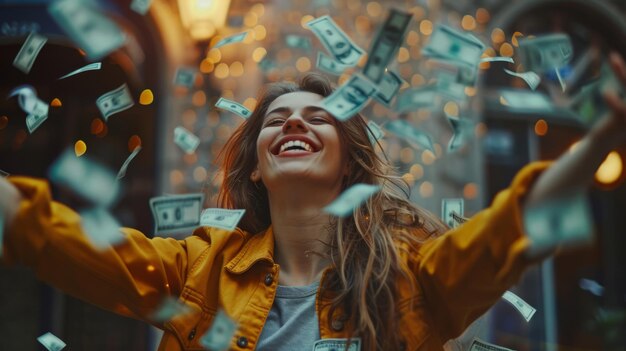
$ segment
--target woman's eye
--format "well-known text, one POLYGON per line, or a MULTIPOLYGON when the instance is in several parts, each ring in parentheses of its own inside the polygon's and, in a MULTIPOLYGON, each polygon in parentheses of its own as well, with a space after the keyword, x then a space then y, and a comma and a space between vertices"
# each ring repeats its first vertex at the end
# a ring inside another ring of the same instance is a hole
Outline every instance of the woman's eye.
POLYGON ((316 116, 315 116, 311 118, 312 123, 313 122, 323 123, 327 123, 329 122, 327 118, 326 117, 316 116))
POLYGON ((275 125, 282 124, 284 120, 282 119, 274 119, 270 121, 265 125, 275 125))

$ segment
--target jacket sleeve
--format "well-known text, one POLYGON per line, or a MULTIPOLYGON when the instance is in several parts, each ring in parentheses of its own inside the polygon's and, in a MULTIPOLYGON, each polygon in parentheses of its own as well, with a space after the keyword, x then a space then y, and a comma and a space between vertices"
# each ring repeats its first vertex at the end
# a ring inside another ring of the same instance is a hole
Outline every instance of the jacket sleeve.
POLYGON ((149 239, 142 233, 134 229, 120 228, 127 240, 116 246, 100 251, 91 245, 81 228, 79 215, 67 207, 51 200, 48 184, 44 181, 23 177, 9 177, 10 181, 20 190, 24 199, 13 222, 5 235, 2 256, 4 262, 10 264, 22 264, 33 268, 40 279, 71 295, 117 313, 147 321, 166 295, 178 296, 183 288, 187 265, 186 242, 162 238, 149 239))
POLYGON ((472 217, 469 221, 439 237, 424 243, 410 262, 412 270, 424 294, 427 309, 432 317, 434 325, 443 341, 456 337, 462 333, 468 325, 488 310, 503 294, 506 290, 517 282, 526 268, 534 262, 525 258, 524 253, 531 242, 524 233, 521 212, 522 200, 538 175, 549 166, 550 162, 535 162, 525 167, 517 174, 510 187, 498 193, 491 206, 472 217))

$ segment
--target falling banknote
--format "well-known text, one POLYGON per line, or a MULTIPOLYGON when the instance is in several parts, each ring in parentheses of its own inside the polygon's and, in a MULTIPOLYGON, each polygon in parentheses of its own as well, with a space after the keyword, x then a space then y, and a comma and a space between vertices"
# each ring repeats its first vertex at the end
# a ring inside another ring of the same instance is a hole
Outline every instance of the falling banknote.
POLYGON ((523 316, 528 323, 537 310, 534 308, 521 298, 512 292, 507 290, 502 297, 505 301, 509 302, 513 307, 517 309, 519 313, 523 316))
POLYGON ((301 35, 288 34, 285 38, 285 43, 286 43, 288 47, 295 48, 299 48, 304 50, 308 52, 311 48, 311 42, 309 38, 308 37, 300 36, 301 35))
POLYGON ((222 109, 227 110, 236 114, 245 119, 251 115, 251 111, 241 104, 221 97, 220 98, 215 105, 218 108, 222 109))
POLYGON ((9 97, 18 96, 18 103, 23 111, 27 113, 26 124, 28 129, 31 134, 48 118, 48 114, 49 108, 48 104, 38 98, 35 89, 29 85, 23 85, 13 89, 8 95, 9 97))
POLYGON ((453 129, 453 135, 450 140, 448 144, 448 152, 453 152, 459 149, 466 143, 467 139, 471 134, 473 125, 472 121, 461 118, 451 116, 446 114, 447 119, 450 123, 453 129))
POLYGON ((38 342, 42 344, 48 351, 59 351, 66 347, 66 343, 64 342, 53 334, 49 332, 47 332, 37 338, 38 342))
POLYGON ((437 94, 436 89, 430 86, 426 86, 424 87, 420 87, 407 89, 398 96, 395 106, 395 110, 400 113, 405 112, 412 112, 425 108, 429 109, 435 106, 437 94))
POLYGON ((196 70, 194 68, 186 67, 178 67, 175 73, 174 78, 173 84, 179 86, 183 86, 188 88, 192 87, 195 81, 196 70))
POLYGON ((219 228, 231 231, 235 230, 238 223, 245 213, 245 209, 237 209, 233 210, 218 208, 209 208, 202 211, 200 219, 200 225, 204 226, 213 227, 219 228))
POLYGON ((124 45, 126 40, 126 36, 116 23, 109 19, 97 10, 94 2, 82 0, 56 0, 49 5, 48 10, 55 21, 74 42, 80 48, 86 53, 88 60, 95 61, 100 59, 124 45))
POLYGON ((94 208, 80 212, 81 221, 81 225, 89 240, 98 250, 103 250, 120 243, 125 240, 125 236, 120 231, 121 224, 105 209, 101 208, 94 208))
POLYGON ((132 0, 130 7, 132 10, 142 15, 145 15, 148 11, 152 2, 152 0, 132 0))
POLYGON ((458 222, 454 220, 453 215, 464 216, 464 198, 443 198, 442 201, 441 219, 443 220, 445 224, 452 228, 458 227, 458 222))
POLYGON ((156 310, 150 317, 151 320, 156 322, 163 323, 169 321, 175 317, 184 315, 188 314, 192 312, 192 308, 175 298, 171 297, 165 297, 156 310))
POLYGON ((480 338, 475 338, 472 342, 470 347, 467 351, 514 351, 514 350, 493 344, 491 344, 479 339, 480 338))
POLYGON ((568 35, 564 34, 550 34, 531 38, 523 38, 518 41, 519 45, 518 51, 520 54, 522 63, 527 70, 540 73, 544 73, 564 66, 570 62, 573 56, 573 50, 572 43, 568 35))
POLYGON ((376 123, 373 121, 368 121, 367 125, 369 129, 368 136, 372 145, 374 145, 381 139, 385 136, 384 130, 376 123))
POLYGON ((134 105, 134 102, 130 91, 125 83, 117 88, 102 95, 96 100, 96 104, 101 113, 106 121, 108 121, 108 118, 112 115, 130 108, 134 105))
POLYGON ((378 86, 378 92, 374 96, 375 99, 386 106, 390 107, 393 99, 403 84, 407 83, 399 74, 393 71, 388 70, 383 76, 378 86))
POLYGON ((179 126, 174 129, 174 143, 180 147, 184 151, 188 154, 194 153, 200 143, 200 139, 195 135, 186 129, 179 126))
POLYGON ((204 194, 198 193, 196 194, 191 194, 175 195, 155 197, 150 200, 150 205, 155 222, 155 234, 160 235, 165 233, 170 234, 183 232, 187 232, 194 229, 200 225, 200 213, 202 204, 204 200, 204 194))
POLYGON ((19 69, 23 72, 27 74, 29 73, 40 51, 43 47, 47 40, 47 38, 41 35, 37 34, 33 32, 29 35, 19 51, 13 62, 13 66, 19 69))
POLYGON ((315 19, 307 23, 308 28, 312 31, 336 60, 343 64, 350 66, 356 65, 361 57, 365 52, 355 44, 339 27, 331 18, 331 17, 327 15, 315 19))
POLYGON ((519 73, 511 71, 507 69, 503 70, 508 74, 512 76, 518 77, 524 80, 532 90, 535 90, 541 81, 541 80, 540 76, 533 72, 525 72, 519 73))
POLYGON ((98 70, 100 70, 102 65, 101 62, 95 62, 82 67, 63 76, 57 79, 59 79, 59 80, 67 78, 87 71, 98 70))
POLYGON ((424 56, 437 59, 450 60, 464 63, 468 67, 475 69, 480 62, 481 56, 485 49, 485 45, 475 37, 468 33, 463 33, 443 25, 438 25, 433 32, 429 42, 422 52, 424 56))
POLYGON ((322 108, 323 108, 337 119, 341 121, 346 121, 363 109, 369 100, 379 89, 373 83, 363 76, 359 74, 353 74, 349 80, 331 94, 324 99, 321 103, 322 108))
POLYGON ((223 46, 240 42, 242 42, 248 34, 248 31, 244 31, 246 32, 239 33, 225 38, 221 40, 212 47, 213 48, 218 48, 223 46))
POLYGON ((340 194, 339 197, 330 204, 324 208, 324 211, 333 215, 340 217, 348 217, 353 211, 360 206, 381 189, 379 186, 368 184, 355 184, 340 194))
POLYGON ((209 330, 201 337, 200 342, 201 346, 208 350, 215 351, 223 351, 228 349, 232 338, 237 329, 237 324, 221 310, 218 310, 213 320, 213 322, 209 330))
POLYGON ((385 127, 387 130, 399 137, 409 142, 414 142, 420 147, 429 150, 434 154, 435 152, 431 137, 426 133, 419 130, 412 125, 408 122, 404 120, 395 120, 386 124, 385 127))
POLYGON ((482 63, 487 62, 503 62, 514 63, 514 61, 512 57, 509 57, 497 56, 495 57, 484 57, 480 59, 481 64, 482 63))
POLYGON ((48 117, 49 106, 44 102, 36 98, 35 104, 31 112, 27 115, 26 119, 26 123, 28 131, 32 134, 48 117))
MULTIPOLYGON (((345 351, 348 344, 348 340, 339 338, 325 338, 316 341, 313 347, 313 351, 345 351)), ((352 338, 350 341, 350 345, 347 351, 360 351, 361 342, 360 338, 352 338)))
POLYGON ((124 177, 126 173, 128 167, 130 163, 142 149, 141 146, 137 146, 128 157, 124 162, 119 171, 118 172, 116 179, 120 179, 124 177))
POLYGON ((351 66, 340 63, 329 57, 322 52, 318 52, 316 67, 325 72, 335 75, 341 75, 345 69, 351 66))

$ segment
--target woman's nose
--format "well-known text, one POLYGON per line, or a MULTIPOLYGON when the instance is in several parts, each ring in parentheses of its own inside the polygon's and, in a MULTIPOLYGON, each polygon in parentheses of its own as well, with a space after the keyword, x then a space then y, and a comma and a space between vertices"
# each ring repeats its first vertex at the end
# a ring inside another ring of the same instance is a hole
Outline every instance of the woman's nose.
POLYGON ((306 131, 307 127, 302 117, 298 115, 294 114, 287 119, 283 125, 283 132, 286 132, 291 131, 289 132, 298 131, 306 131))

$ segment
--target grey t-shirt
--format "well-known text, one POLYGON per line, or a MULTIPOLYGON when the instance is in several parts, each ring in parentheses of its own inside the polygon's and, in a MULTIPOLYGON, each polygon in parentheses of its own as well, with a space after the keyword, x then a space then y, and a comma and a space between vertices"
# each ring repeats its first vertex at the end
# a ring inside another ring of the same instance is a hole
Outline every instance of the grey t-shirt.
POLYGON ((274 301, 257 344, 256 351, 273 351, 312 350, 314 342, 320 339, 318 318, 315 307, 316 294, 319 286, 319 282, 306 286, 278 286, 274 301))

